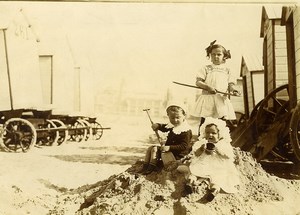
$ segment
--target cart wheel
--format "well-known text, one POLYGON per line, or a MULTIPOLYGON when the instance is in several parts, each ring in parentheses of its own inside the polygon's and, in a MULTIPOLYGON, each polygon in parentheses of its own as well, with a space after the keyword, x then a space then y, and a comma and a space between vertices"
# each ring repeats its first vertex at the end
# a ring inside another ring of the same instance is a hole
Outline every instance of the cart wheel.
POLYGON ((92 129, 90 123, 86 120, 80 120, 84 125, 86 128, 85 127, 86 131, 86 136, 84 140, 87 141, 92 135, 91 136, 92 132, 92 129))
POLYGON ((86 138, 87 130, 83 127, 85 127, 85 124, 79 120, 75 120, 77 121, 72 125, 72 129, 74 130, 74 134, 71 134, 71 139, 77 142, 80 142, 86 138))
POLYGON ((103 128, 100 123, 99 123, 95 121, 95 122, 90 123, 92 130, 93 139, 95 140, 99 140, 102 137, 103 133, 103 128))
POLYGON ((251 112, 249 119, 250 120, 255 119, 259 108, 263 101, 262 99, 261 101, 257 103, 251 112))
POLYGON ((259 136, 258 141, 252 148, 251 151, 255 158, 259 161, 264 158, 270 153, 278 159, 283 160, 290 160, 292 159, 289 147, 290 146, 289 141, 288 127, 289 119, 290 118, 288 113, 284 114, 281 119, 278 119, 271 124, 266 131, 265 131, 259 136))
POLYGON ((61 121, 57 119, 51 119, 51 121, 55 124, 57 128, 62 129, 58 131, 59 135, 58 136, 57 145, 60 145, 66 142, 68 135, 68 131, 66 125, 61 121))
POLYGON ((277 118, 284 114, 289 112, 289 98, 288 85, 282 85, 271 92, 263 99, 261 103, 258 107, 258 109, 256 115, 256 127, 258 134, 262 133, 264 131, 269 128, 269 127, 275 120, 277 118))
POLYGON ((295 155, 297 160, 300 161, 300 123, 300 103, 298 103, 293 112, 292 115, 290 122, 289 129, 290 141, 295 155))
POLYGON ((254 127, 253 135, 255 135, 257 140, 256 144, 253 145, 250 150, 257 160, 263 159, 267 154, 271 152, 278 157, 285 157, 288 155, 281 148, 286 147, 285 143, 286 138, 288 138, 288 134, 282 125, 282 124, 287 122, 289 118, 289 98, 288 85, 284 85, 277 88, 271 92, 261 101, 257 104, 250 116, 254 121, 255 126, 254 127), (278 135, 281 137, 279 141, 278 135))
POLYGON ((276 159, 284 161, 293 161, 297 160, 296 156, 295 156, 293 148, 291 143, 289 141, 291 140, 287 137, 282 137, 284 138, 280 138, 280 139, 276 146, 272 149, 271 153, 276 159))
POLYGON ((12 152, 18 152, 21 150, 22 152, 26 152, 36 143, 37 135, 36 131, 33 125, 27 120, 19 118, 12 118, 8 120, 4 123, 3 129, 4 127, 3 136, 3 142, 0 141, 1 146, 7 151, 12 152))
MULTIPOLYGON (((43 136, 39 138, 39 134, 37 139, 37 143, 38 145, 40 141, 42 143, 39 145, 44 145, 49 146, 56 145, 57 143, 58 137, 59 139, 59 134, 57 130, 53 130, 51 131, 52 128, 56 129, 57 127, 52 121, 47 119, 45 125, 44 125, 40 128, 44 129, 45 128, 50 130, 45 134, 47 135, 41 135, 43 136)), ((38 129, 37 132, 39 132, 38 129)))

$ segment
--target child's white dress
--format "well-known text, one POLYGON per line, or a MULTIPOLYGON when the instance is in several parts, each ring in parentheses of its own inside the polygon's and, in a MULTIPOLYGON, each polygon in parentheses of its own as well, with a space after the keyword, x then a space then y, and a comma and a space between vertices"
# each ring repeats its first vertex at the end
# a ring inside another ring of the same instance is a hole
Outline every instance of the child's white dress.
MULTIPOLYGON (((216 146, 221 153, 222 154, 228 156, 228 158, 225 158, 215 153, 212 154, 208 154, 204 151, 200 156, 196 156, 192 157, 191 162, 189 167, 191 172, 194 176, 197 176, 202 178, 206 178, 210 179, 210 182, 219 186, 224 191, 227 193, 233 193, 237 192, 236 186, 238 185, 240 180, 239 175, 234 163, 234 158, 233 149, 230 142, 226 141, 223 139, 216 144, 216 146)), ((205 140, 195 143, 194 148, 197 149, 200 147, 205 147, 205 140)))
MULTIPOLYGON (((220 118, 224 117, 225 119, 232 120, 236 119, 235 113, 232 105, 228 97, 218 93, 216 94, 210 94, 207 90, 202 90, 202 94, 198 98, 195 105, 194 110, 190 113, 194 116, 199 117, 207 117, 220 118)), ((228 83, 236 83, 236 81, 231 74, 230 69, 222 65, 216 65, 212 64, 203 67, 198 71, 196 79, 200 79, 205 80, 204 82, 210 86, 221 92, 226 92, 228 89, 228 83)))

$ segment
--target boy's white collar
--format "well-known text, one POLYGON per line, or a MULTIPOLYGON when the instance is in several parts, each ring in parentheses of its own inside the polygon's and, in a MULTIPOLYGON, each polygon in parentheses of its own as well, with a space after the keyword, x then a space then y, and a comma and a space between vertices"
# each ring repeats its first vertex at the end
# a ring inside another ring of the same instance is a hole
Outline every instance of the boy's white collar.
POLYGON ((180 125, 175 127, 173 124, 169 123, 166 125, 166 129, 167 128, 171 129, 172 128, 174 133, 177 134, 181 134, 179 133, 185 132, 191 129, 189 125, 186 120, 180 125))

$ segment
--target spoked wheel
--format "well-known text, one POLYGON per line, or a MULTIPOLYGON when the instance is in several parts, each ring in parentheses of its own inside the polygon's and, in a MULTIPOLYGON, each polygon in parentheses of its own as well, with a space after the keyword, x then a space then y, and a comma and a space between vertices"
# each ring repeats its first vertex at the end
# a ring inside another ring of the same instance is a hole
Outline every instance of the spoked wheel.
POLYGON ((77 142, 80 142, 85 139, 87 134, 87 130, 85 128, 85 124, 79 120, 75 120, 77 121, 73 124, 71 128, 73 131, 71 135, 71 139, 77 142))
POLYGON ((272 154, 275 160, 290 160, 292 159, 292 155, 290 152, 290 148, 291 146, 289 142, 289 131, 288 133, 289 114, 285 114, 281 119, 275 120, 273 124, 270 125, 268 129, 261 134, 260 135, 257 142, 252 149, 253 150, 253 154, 254 156, 258 161, 264 158, 270 153, 272 154))
POLYGON ((102 137, 103 133, 103 128, 100 123, 99 123, 95 121, 95 122, 90 123, 90 124, 92 131, 92 135, 94 140, 98 140, 102 137))
POLYGON ((59 135, 58 136, 57 145, 60 145, 66 142, 68 135, 68 131, 66 125, 61 121, 57 119, 51 119, 51 120, 56 126, 59 130, 58 131, 59 135))
POLYGON ((250 115, 249 119, 241 121, 238 122, 238 127, 234 130, 231 133, 232 141, 233 139, 232 144, 233 146, 241 148, 242 150, 249 151, 254 145, 252 144, 256 143, 258 135, 256 129, 256 118, 257 112, 263 100, 262 100, 257 104, 256 104, 250 115))
POLYGON ((262 99, 259 103, 257 103, 251 112, 249 119, 249 120, 256 119, 257 113, 259 108, 263 101, 262 99))
POLYGON ((290 121, 289 129, 290 141, 292 146, 293 152, 297 160, 300 161, 300 105, 299 102, 295 108, 290 121))
POLYGON ((36 131, 33 125, 27 120, 19 118, 12 118, 8 120, 4 123, 3 129, 4 127, 3 136, 3 142, 0 141, 1 146, 7 151, 12 152, 26 152, 36 143, 37 135, 36 131))
POLYGON ((288 122, 290 116, 289 103, 289 98, 288 85, 284 85, 277 88, 267 95, 260 103, 256 108, 256 114, 251 116, 255 118, 255 124, 256 132, 258 135, 258 143, 253 146, 252 151, 255 157, 259 160, 263 159, 271 151, 276 157, 281 158, 286 158, 288 155, 285 150, 288 146, 288 141, 289 137, 287 127, 289 126, 285 126, 288 122))
POLYGON ((275 118, 277 118, 284 114, 289 112, 289 98, 288 85, 282 85, 274 90, 268 94, 258 107, 258 109, 256 115, 256 126, 258 133, 262 133, 264 131, 269 128, 269 127, 275 120, 275 118))
POLYGON ((276 159, 284 161, 290 160, 288 161, 294 161, 296 157, 294 153, 294 151, 292 145, 289 141, 289 138, 284 137, 283 139, 279 140, 279 141, 276 146, 272 149, 271 153, 276 159))
POLYGON ((37 130, 38 134, 37 143, 38 144, 49 146, 56 145, 59 137, 59 133, 56 129, 57 127, 55 123, 50 120, 47 119, 45 125, 42 126, 41 129, 50 129, 47 131, 40 131, 41 135, 39 135, 39 130, 37 130), (51 130, 52 129, 54 130, 51 130))
POLYGON ((240 112, 236 112, 237 120, 237 125, 241 125, 246 123, 247 120, 245 114, 240 112))
POLYGON ((89 122, 85 120, 80 120, 85 126, 86 132, 86 136, 84 140, 86 141, 91 138, 92 134, 92 129, 89 122))

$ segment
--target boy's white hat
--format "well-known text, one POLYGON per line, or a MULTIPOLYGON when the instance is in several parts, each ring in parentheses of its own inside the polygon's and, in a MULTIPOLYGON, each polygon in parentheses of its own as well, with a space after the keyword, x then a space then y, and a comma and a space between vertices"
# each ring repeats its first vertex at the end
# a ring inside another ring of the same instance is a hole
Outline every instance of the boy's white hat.
POLYGON ((167 106, 166 109, 166 111, 169 107, 174 106, 181 107, 179 108, 183 109, 184 113, 187 114, 187 109, 188 109, 186 104, 184 102, 178 101, 169 101, 167 106))

